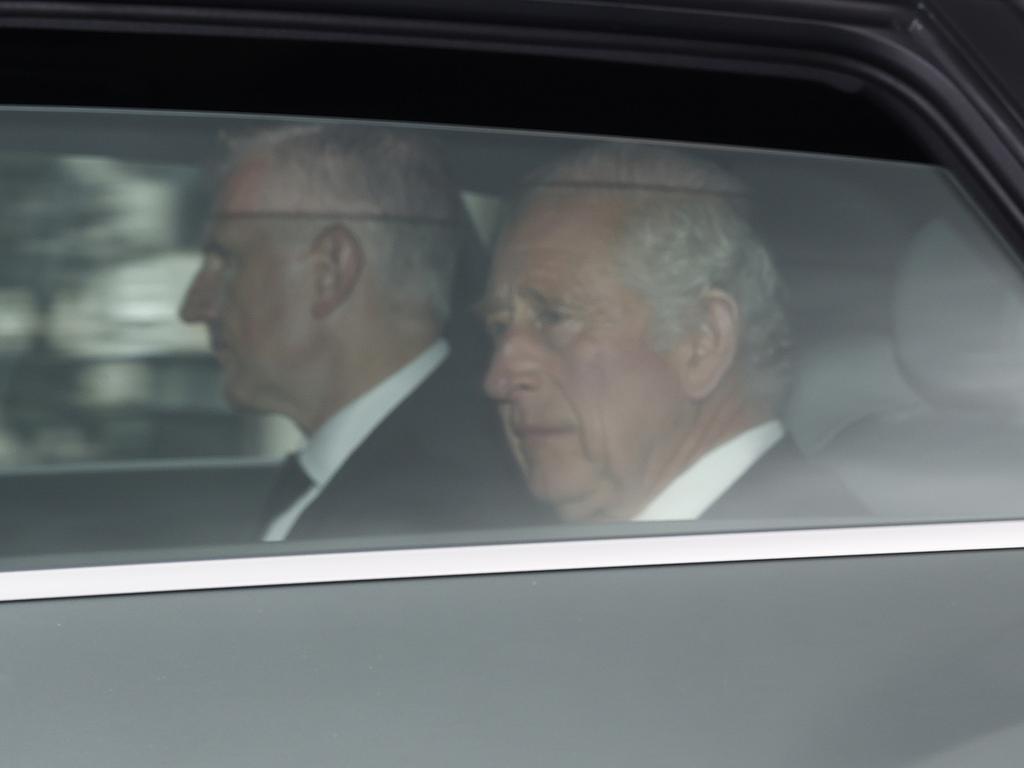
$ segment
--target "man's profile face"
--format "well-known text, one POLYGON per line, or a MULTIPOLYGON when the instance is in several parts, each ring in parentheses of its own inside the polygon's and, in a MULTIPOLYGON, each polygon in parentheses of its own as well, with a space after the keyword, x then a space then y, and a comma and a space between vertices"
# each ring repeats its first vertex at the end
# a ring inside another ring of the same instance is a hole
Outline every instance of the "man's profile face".
POLYGON ((655 349, 651 340, 651 310, 644 299, 624 284, 615 257, 621 208, 614 200, 593 195, 541 193, 501 238, 483 307, 496 346, 485 383, 488 394, 498 401, 507 437, 535 496, 556 506, 565 519, 629 516, 653 497, 679 471, 673 465, 691 415, 669 354, 655 349))
POLYGON ((281 219, 267 214, 267 185, 272 183, 264 168, 252 163, 243 166, 227 180, 220 193, 207 241, 203 262, 182 302, 181 315, 186 322, 203 322, 208 328, 211 347, 223 369, 225 394, 232 404, 261 410, 287 413, 293 392, 295 371, 309 347, 308 313, 303 311, 307 282, 301 259, 288 250, 274 232, 281 219))

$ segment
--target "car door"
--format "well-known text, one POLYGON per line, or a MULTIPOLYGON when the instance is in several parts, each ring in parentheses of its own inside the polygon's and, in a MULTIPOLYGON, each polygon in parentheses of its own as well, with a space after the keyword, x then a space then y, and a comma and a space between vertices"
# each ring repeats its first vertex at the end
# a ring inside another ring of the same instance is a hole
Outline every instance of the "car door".
POLYGON ((952 6, 737 4, 733 7, 510 4, 500 7, 231 4, 214 8, 99 3, 60 7, 27 4, 3 10, 0 154, 11 180, 4 194, 6 339, 0 635, 3 763, 14 766, 511 765, 1011 766, 1022 746, 1024 617, 1018 602, 1024 524, 1019 519, 1019 366, 1022 146, 1011 74, 977 80, 1004 60, 980 64, 966 52, 952 6), (300 442, 289 426, 232 413, 216 399, 218 374, 199 337, 182 338, 173 311, 186 284, 169 270, 112 294, 122 264, 162 265, 172 253, 197 262, 219 138, 239 126, 287 126, 311 122, 397 126, 430 134, 443 147, 482 245, 463 300, 475 301, 487 272, 486 251, 531 172, 592 141, 672 147, 725 166, 747 184, 753 220, 778 260, 796 332, 793 389, 781 416, 800 451, 863 503, 865 515, 850 517, 807 503, 725 520, 590 523, 267 543, 235 535, 264 497, 273 462, 300 442), (97 306, 114 324, 87 326, 97 306), (168 328, 170 349, 148 332, 168 328))

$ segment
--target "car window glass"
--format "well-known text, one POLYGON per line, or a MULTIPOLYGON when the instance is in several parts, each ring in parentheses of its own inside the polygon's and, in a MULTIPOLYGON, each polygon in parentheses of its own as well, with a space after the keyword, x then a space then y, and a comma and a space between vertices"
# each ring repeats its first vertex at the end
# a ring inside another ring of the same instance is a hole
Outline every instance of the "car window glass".
POLYGON ((1022 446, 1024 306, 1017 260, 944 169, 922 164, 718 146, 363 122, 117 112, 7 109, 0 117, 22 128, 0 148, 0 475, 2 555, 11 559, 101 552, 112 561, 164 552, 302 551, 403 545, 1014 517, 1022 483, 1014 461, 1022 446))

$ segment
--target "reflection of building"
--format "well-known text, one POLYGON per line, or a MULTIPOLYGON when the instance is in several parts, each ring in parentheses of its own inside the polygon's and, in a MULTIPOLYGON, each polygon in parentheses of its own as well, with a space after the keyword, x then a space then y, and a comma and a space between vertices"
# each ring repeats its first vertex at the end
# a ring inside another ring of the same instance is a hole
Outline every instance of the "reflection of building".
POLYGON ((183 252, 157 254, 135 260, 100 266, 77 281, 72 289, 59 291, 54 299, 45 333, 51 347, 66 355, 78 357, 134 357, 159 354, 202 353, 206 351, 206 338, 201 328, 182 324, 176 315, 180 298, 199 262, 199 254, 183 252))
POLYGON ((184 325, 177 318, 178 302, 199 260, 185 233, 198 231, 197 222, 185 221, 184 202, 199 180, 196 169, 134 164, 99 158, 24 156, 0 156, 0 170, 5 179, 0 200, 0 359, 0 462, 8 466, 54 461, 254 454, 278 451, 295 441, 287 428, 266 419, 229 413, 221 399, 218 371, 201 329, 184 325))

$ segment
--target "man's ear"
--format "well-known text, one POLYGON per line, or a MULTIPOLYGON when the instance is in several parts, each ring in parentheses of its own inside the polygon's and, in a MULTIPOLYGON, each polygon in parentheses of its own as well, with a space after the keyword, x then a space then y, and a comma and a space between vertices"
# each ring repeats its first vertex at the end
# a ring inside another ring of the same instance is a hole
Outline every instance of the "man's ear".
POLYGON ((703 400, 715 390, 734 363, 737 353, 741 320, 738 306, 730 295, 718 289, 711 289, 702 299, 699 318, 696 325, 673 350, 672 355, 686 395, 692 400, 703 400))
POLYGON ((318 319, 326 317, 345 302, 358 284, 364 265, 364 254, 360 243, 347 228, 340 224, 335 224, 321 232, 315 241, 311 250, 313 274, 313 299, 312 308, 313 316, 318 319))

